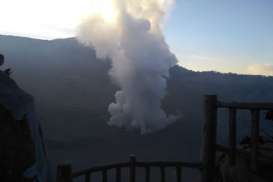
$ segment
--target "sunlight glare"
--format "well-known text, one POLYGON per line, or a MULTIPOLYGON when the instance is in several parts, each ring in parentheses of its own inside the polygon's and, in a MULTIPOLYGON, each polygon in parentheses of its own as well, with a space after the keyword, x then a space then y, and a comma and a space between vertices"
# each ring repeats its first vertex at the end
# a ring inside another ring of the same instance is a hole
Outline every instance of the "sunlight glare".
POLYGON ((92 12, 91 16, 93 15, 97 16, 101 16, 104 20, 106 22, 112 24, 117 20, 117 13, 116 6, 113 0, 90 0, 92 1, 91 8, 92 6, 92 10, 89 12, 92 12))
POLYGON ((73 36, 75 35, 75 32, 80 23, 86 18, 94 16, 98 16, 102 17, 105 22, 110 24, 114 24, 117 18, 117 10, 115 6, 115 0, 23 0, 4 0, 1 1, 0 22, 0 32, 4 34, 14 34, 18 35, 35 37, 40 38, 57 38, 73 36))

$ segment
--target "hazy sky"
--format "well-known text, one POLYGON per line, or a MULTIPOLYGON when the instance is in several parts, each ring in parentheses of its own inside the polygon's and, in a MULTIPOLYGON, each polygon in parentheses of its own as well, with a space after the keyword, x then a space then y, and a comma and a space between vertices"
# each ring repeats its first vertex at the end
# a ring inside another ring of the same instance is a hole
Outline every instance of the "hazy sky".
MULTIPOLYGON (((169 17, 165 26, 165 35, 170 46, 180 60, 180 64, 195 70, 213 70, 225 72, 231 72, 261 74, 273 74, 273 0, 177 0, 172 12, 169 17)), ((1 4, 0 17, 0 34, 6 34, 26 36, 47 39, 66 37, 73 36, 73 32, 83 16, 90 12, 89 0, 0 0, 1 4)), ((101 3, 106 0, 100 0, 101 3)), ((97 9, 103 7, 96 7, 97 9)))
POLYGON ((272 74, 273 70, 272 66, 273 62, 273 0, 178 0, 165 31, 169 43, 180 59, 182 64, 195 70, 216 70, 226 72, 248 72, 256 74, 259 73, 272 74))

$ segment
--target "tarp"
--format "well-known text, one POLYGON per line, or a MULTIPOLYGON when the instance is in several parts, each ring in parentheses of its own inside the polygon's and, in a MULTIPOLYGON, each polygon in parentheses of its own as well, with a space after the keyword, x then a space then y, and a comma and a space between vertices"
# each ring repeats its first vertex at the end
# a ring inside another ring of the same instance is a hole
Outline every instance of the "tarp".
POLYGON ((35 147, 35 162, 32 167, 26 170, 24 174, 27 177, 34 177, 37 182, 47 182, 50 180, 49 175, 49 169, 47 156, 45 147, 41 128, 40 123, 35 111, 34 101, 33 97, 18 87, 14 80, 13 80, 7 75, 4 72, 0 71, 0 104, 10 111, 14 118, 19 121, 23 119, 24 116, 26 116, 31 132, 31 134, 35 147))

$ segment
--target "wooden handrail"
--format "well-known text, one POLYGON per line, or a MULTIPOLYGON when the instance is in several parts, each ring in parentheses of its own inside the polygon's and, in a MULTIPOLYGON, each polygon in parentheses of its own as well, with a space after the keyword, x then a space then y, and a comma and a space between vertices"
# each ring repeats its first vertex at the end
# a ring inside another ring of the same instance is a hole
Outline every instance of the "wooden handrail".
MULTIPOLYGON (((153 161, 147 162, 141 161, 137 161, 135 164, 136 167, 142 167, 146 168, 157 167, 179 167, 197 169, 202 169, 202 163, 200 162, 187 162, 169 161, 153 161)), ((91 168, 75 172, 72 173, 72 178, 75 178, 86 174, 98 172, 105 170, 118 169, 120 170, 121 168, 130 167, 130 162, 125 162, 123 163, 117 163, 106 165, 93 167, 91 168)))
POLYGON ((184 168, 190 168, 200 170, 203 168, 201 162, 191 163, 187 162, 171 161, 137 161, 135 156, 131 156, 129 162, 117 163, 112 164, 108 165, 98 166, 83 170, 82 171, 72 172, 70 165, 60 165, 58 171, 61 172, 59 178, 57 178, 57 182, 72 182, 72 179, 77 177, 84 176, 85 182, 90 182, 93 173, 101 173, 102 178, 102 182, 108 182, 108 171, 113 169, 115 170, 116 178, 115 177, 116 182, 121 182, 121 174, 122 168, 129 168, 129 182, 136 182, 136 168, 144 168, 146 174, 145 176, 146 182, 150 182, 151 178, 151 168, 160 168, 161 182, 166 182, 166 168, 174 168, 176 171, 176 176, 177 182, 181 182, 182 170, 184 168))
POLYGON ((175 167, 179 166, 187 168, 192 168, 201 169, 202 167, 202 166, 201 162, 186 162, 170 161, 152 161, 150 162, 136 162, 136 166, 139 167, 147 167, 145 166, 154 167, 175 167))
POLYGON ((116 163, 107 165, 97 166, 87 169, 75 172, 73 172, 72 177, 75 178, 79 176, 84 175, 87 173, 91 173, 98 172, 105 170, 109 170, 113 169, 118 168, 128 167, 129 166, 129 162, 125 162, 123 163, 116 163))
POLYGON ((204 168, 202 175, 203 182, 209 182, 214 181, 215 172, 215 168, 216 150, 220 150, 226 152, 229 156, 229 163, 231 166, 236 164, 236 156, 237 148, 236 150, 237 138, 237 128, 236 126, 237 122, 236 118, 237 114, 237 110, 247 110, 251 112, 251 142, 251 166, 252 170, 257 169, 257 160, 259 140, 259 135, 260 111, 265 110, 273 110, 273 103, 265 102, 222 102, 218 100, 216 95, 206 95, 204 102, 205 106, 204 111, 205 120, 204 127, 202 153, 202 161, 204 168), (229 123, 228 127, 229 131, 229 147, 217 145, 217 115, 218 109, 223 108, 229 110, 229 123))
POLYGON ((202 171, 202 182, 210 182, 214 181, 216 169, 216 150, 224 152, 229 155, 229 161, 230 165, 236 165, 236 154, 241 153, 251 159, 251 166, 254 171, 257 167, 257 162, 259 135, 259 116, 261 110, 273 110, 273 103, 261 103, 239 102, 224 102, 218 101, 216 95, 207 95, 205 98, 205 107, 204 111, 205 117, 202 152, 202 162, 196 162, 166 161, 137 161, 135 156, 131 156, 129 162, 116 163, 107 165, 97 166, 84 170, 73 172, 70 165, 62 165, 58 167, 57 178, 57 182, 72 182, 72 179, 77 177, 84 176, 85 182, 90 182, 93 173, 101 173, 102 179, 103 182, 107 182, 108 178, 108 172, 111 170, 115 170, 116 177, 114 181, 120 182, 122 177, 121 173, 123 168, 129 168, 129 182, 136 182, 136 168, 145 168, 145 182, 151 182, 151 168, 155 167, 160 169, 161 182, 165 182, 167 177, 166 172, 166 168, 174 168, 176 172, 176 182, 182 182, 182 174, 183 168, 188 168, 197 169, 202 171), (237 121, 237 110, 247 110, 251 111, 251 151, 247 152, 236 148, 237 141, 237 129, 236 125, 237 121), (229 109, 229 146, 217 145, 217 111, 222 108, 229 109))
POLYGON ((256 110, 254 109, 263 110, 273 110, 273 103, 265 102, 266 103, 258 102, 253 102, 255 103, 247 102, 222 102, 218 101, 217 103, 217 107, 220 108, 234 108, 244 110, 256 110))
POLYGON ((204 111, 205 117, 203 140, 204 139, 202 148, 203 154, 202 160, 204 167, 203 178, 203 182, 213 181, 212 173, 215 166, 215 160, 216 156, 215 149, 219 151, 225 152, 229 157, 229 163, 231 166, 236 164, 236 157, 238 152, 251 159, 250 168, 255 171, 257 169, 258 151, 259 145, 260 115, 260 111, 264 111, 273 110, 273 102, 224 102, 217 100, 217 95, 206 95, 205 98, 205 107, 204 111), (250 119, 251 127, 251 138, 250 142, 251 150, 247 152, 236 148, 237 142, 237 110, 246 110, 250 111, 251 115, 250 119), (218 145, 216 140, 217 134, 216 128, 217 124, 217 113, 218 109, 228 109, 229 113, 229 123, 228 128, 229 130, 228 135, 229 133, 228 147, 222 145, 218 145))

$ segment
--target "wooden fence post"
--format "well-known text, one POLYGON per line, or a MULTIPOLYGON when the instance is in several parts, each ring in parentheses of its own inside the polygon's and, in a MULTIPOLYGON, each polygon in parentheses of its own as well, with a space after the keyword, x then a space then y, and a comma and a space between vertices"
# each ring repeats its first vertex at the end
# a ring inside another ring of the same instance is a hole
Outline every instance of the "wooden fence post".
POLYGON ((63 165, 58 165, 57 170, 57 177, 56 181, 59 182, 72 182, 72 169, 71 165, 67 164, 61 164, 63 165))
POLYGON ((182 171, 181 172, 182 168, 180 166, 176 166, 176 177, 177 181, 176 179, 177 182, 181 182, 182 178, 182 173, 181 175, 182 171))
POLYGON ((102 172, 102 182, 107 182, 108 180, 107 170, 105 168, 102 172))
POLYGON ((129 179, 130 177, 129 182, 135 182, 136 177, 135 173, 136 175, 136 157, 133 155, 131 155, 130 158, 130 167, 129 171, 130 169, 129 175, 129 179))
POLYGON ((215 95, 207 95, 205 96, 204 105, 204 112, 205 120, 203 134, 203 138, 201 153, 201 158, 203 165, 202 178, 202 182, 214 182, 215 178, 215 167, 216 147, 216 139, 217 119, 217 96, 215 95))
POLYGON ((260 125, 259 127, 260 111, 258 110, 252 110, 251 113, 251 169, 255 171, 257 170, 257 163, 258 153, 259 139, 259 135, 260 125))
POLYGON ((150 166, 145 166, 145 171, 146 175, 145 176, 145 180, 146 182, 150 182, 151 175, 150 174, 150 166))
POLYGON ((121 182, 121 169, 122 168, 118 167, 116 169, 116 182, 121 182))
POLYGON ((166 180, 166 178, 165 175, 166 177, 165 172, 165 167, 164 166, 160 166, 161 180, 161 182, 165 182, 166 180))
POLYGON ((91 180, 91 173, 87 173, 86 175, 85 173, 85 182, 90 182, 91 180))
POLYGON ((234 166, 236 162, 236 149, 237 133, 236 120, 237 112, 235 108, 230 108, 229 111, 229 144, 230 148, 229 157, 229 162, 231 166, 234 166))

